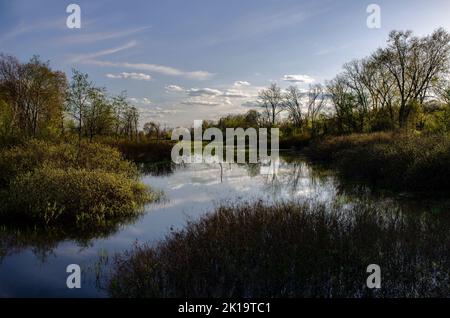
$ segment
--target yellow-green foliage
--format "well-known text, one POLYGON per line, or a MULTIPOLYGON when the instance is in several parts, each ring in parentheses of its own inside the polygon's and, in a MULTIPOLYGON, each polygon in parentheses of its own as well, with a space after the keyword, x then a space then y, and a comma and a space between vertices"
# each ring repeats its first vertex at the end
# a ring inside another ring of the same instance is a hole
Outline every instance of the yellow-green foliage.
POLYGON ((4 219, 31 219, 35 221, 48 223, 61 222, 68 224, 80 224, 88 222, 100 223, 119 217, 132 215, 138 212, 140 207, 146 202, 151 200, 153 196, 147 187, 138 181, 138 172, 135 165, 123 159, 117 150, 100 144, 88 143, 82 144, 79 152, 78 145, 63 143, 50 143, 36 140, 32 140, 22 145, 0 152, 0 169, 1 173, 0 192, 0 198, 2 202, 0 209, 0 216, 4 219))
POLYGON ((70 168, 83 168, 89 170, 93 169, 113 172, 119 172, 131 177, 136 177, 138 173, 136 168, 131 162, 123 160, 119 151, 110 147, 101 144, 93 143, 82 143, 78 152, 78 145, 67 143, 55 143, 38 140, 31 140, 22 145, 17 146, 0 152, 0 187, 4 186, 18 174, 32 171, 39 165, 47 165, 52 167, 65 169, 70 168))
POLYGON ((67 221, 71 222, 90 221, 100 222, 104 220, 134 214, 142 204, 150 200, 151 196, 147 188, 142 184, 119 173, 114 173, 97 170, 90 170, 69 168, 65 170, 48 166, 42 166, 31 172, 21 174, 11 182, 6 200, 3 204, 10 217, 19 217, 23 216, 38 220, 43 220, 47 223, 55 221, 67 221))

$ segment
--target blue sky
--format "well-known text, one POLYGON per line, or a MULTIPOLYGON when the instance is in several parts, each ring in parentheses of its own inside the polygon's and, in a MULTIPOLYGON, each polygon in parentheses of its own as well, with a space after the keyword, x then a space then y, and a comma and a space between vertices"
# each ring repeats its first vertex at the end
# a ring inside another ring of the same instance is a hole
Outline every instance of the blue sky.
POLYGON ((304 89, 311 83, 320 83, 333 77, 345 62, 365 56, 385 43, 388 33, 393 29, 410 29, 419 35, 428 34, 440 26, 450 30, 450 0, 419 1, 415 0, 364 1, 350 0, 333 1, 267 0, 134 0, 122 1, 0 0, 0 52, 12 54, 25 61, 35 54, 51 62, 52 67, 69 73, 72 67, 88 73, 98 86, 106 86, 112 95, 126 90, 131 102, 142 110, 143 121, 154 120, 172 126, 179 125, 190 126, 194 119, 213 119, 225 114, 248 110, 259 89, 275 81, 281 86, 296 85, 304 89), (68 29, 66 8, 71 2, 81 6, 81 29, 68 29), (366 24, 367 15, 366 8, 372 2, 381 7, 381 29, 369 29, 366 24))

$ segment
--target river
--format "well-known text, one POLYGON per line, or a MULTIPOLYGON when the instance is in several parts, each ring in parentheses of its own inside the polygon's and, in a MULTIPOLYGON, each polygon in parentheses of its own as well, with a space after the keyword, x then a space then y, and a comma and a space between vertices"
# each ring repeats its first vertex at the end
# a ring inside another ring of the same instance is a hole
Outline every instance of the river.
POLYGON ((405 194, 392 195, 378 192, 374 194, 367 188, 358 184, 343 183, 334 172, 309 163, 296 154, 283 154, 277 174, 262 174, 259 165, 215 164, 195 164, 171 167, 164 169, 146 169, 142 180, 154 189, 164 192, 162 199, 145 207, 145 211, 140 218, 119 223, 109 231, 98 233, 67 233, 63 230, 43 231, 16 228, 12 230, 7 227, 1 227, 0 246, 0 297, 106 297, 105 291, 98 287, 96 279, 100 260, 110 259, 114 254, 128 250, 136 243, 154 243, 163 238, 171 231, 183 228, 187 220, 195 220, 203 215, 212 211, 216 205, 223 203, 235 203, 240 201, 263 200, 269 202, 281 200, 312 200, 327 203, 338 197, 349 202, 361 196, 369 196, 371 200, 397 205, 407 213, 443 213, 450 210, 448 200, 431 200, 417 199, 405 194), (66 284, 66 267, 70 264, 78 264, 82 269, 82 285, 80 289, 67 289, 66 284))

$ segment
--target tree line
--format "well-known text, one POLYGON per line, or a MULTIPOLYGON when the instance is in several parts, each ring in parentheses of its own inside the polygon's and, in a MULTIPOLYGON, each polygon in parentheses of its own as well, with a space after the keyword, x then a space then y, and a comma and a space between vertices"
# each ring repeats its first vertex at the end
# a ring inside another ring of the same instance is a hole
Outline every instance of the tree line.
MULTIPOLYGON (((298 135, 317 136, 331 134, 343 134, 392 130, 411 130, 450 131, 450 80, 449 76, 450 34, 441 28, 429 35, 421 37, 416 36, 410 31, 391 31, 386 46, 378 49, 366 58, 351 61, 343 66, 343 71, 334 78, 322 84, 313 84, 305 91, 294 85, 282 90, 275 82, 258 93, 257 107, 244 114, 231 114, 216 121, 204 121, 205 128, 214 126, 224 130, 228 127, 254 128, 279 126, 284 135, 298 135)), ((63 136, 68 132, 91 140, 97 136, 115 136, 134 140, 142 136, 152 139, 168 139, 171 131, 156 122, 148 122, 143 127, 143 131, 139 133, 139 110, 128 102, 125 91, 117 96, 110 96, 104 88, 95 86, 87 75, 74 69, 69 81, 64 72, 54 70, 36 55, 24 64, 12 56, 0 54, 0 137, 30 137, 63 136)))
POLYGON ((258 104, 261 110, 261 123, 271 125, 290 126, 301 131, 307 131, 314 135, 319 133, 328 134, 343 134, 355 132, 367 132, 389 130, 424 129, 427 125, 433 129, 450 131, 450 91, 449 72, 450 34, 443 29, 438 29, 430 35, 422 37, 414 36, 411 31, 391 31, 386 47, 380 48, 366 58, 352 61, 343 66, 343 71, 334 78, 323 85, 319 84, 313 85, 306 91, 302 91, 296 86, 291 86, 284 90, 274 83, 259 93, 258 104), (288 114, 284 118, 280 118, 282 113, 288 114))
POLYGON ((105 88, 97 87, 86 74, 73 69, 70 82, 64 72, 52 70, 48 62, 44 62, 37 56, 32 57, 28 62, 22 63, 15 57, 8 55, 0 54, 0 134, 1 138, 60 137, 69 132, 76 133, 79 139, 86 138, 92 140, 95 136, 102 135, 125 137, 131 139, 138 137, 139 110, 128 102, 125 92, 117 96, 109 96, 105 88))

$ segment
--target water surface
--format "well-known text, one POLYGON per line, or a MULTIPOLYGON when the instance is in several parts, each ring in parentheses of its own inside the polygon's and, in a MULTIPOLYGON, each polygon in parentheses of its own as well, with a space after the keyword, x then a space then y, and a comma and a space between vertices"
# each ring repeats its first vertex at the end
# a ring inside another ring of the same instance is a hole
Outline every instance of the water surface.
POLYGON ((364 196, 382 204, 395 204, 408 213, 444 213, 449 210, 449 203, 445 200, 417 200, 406 196, 372 195, 367 189, 357 192, 352 190, 361 187, 354 185, 342 184, 333 172, 314 166, 295 154, 286 155, 282 157, 277 175, 261 175, 260 165, 214 164, 196 164, 156 169, 146 167, 143 181, 164 193, 163 201, 146 206, 144 215, 136 219, 125 220, 108 229, 100 229, 96 232, 75 233, 62 229, 42 230, 0 227, 0 297, 106 297, 105 292, 96 285, 96 276, 99 259, 130 249, 137 242, 156 242, 172 231, 183 228, 187 220, 194 220, 211 211, 220 203, 236 203, 240 201, 263 200, 269 202, 281 200, 312 200, 328 203, 337 197, 350 202, 364 196), (66 266, 70 264, 79 264, 83 270, 82 281, 82 288, 70 290, 66 286, 66 266))

